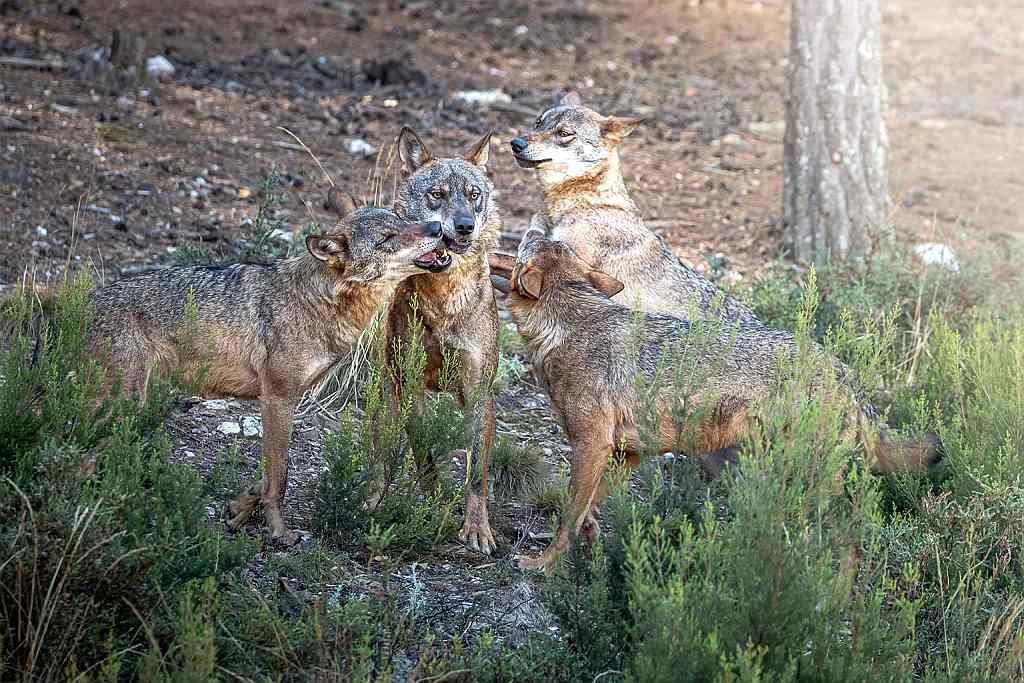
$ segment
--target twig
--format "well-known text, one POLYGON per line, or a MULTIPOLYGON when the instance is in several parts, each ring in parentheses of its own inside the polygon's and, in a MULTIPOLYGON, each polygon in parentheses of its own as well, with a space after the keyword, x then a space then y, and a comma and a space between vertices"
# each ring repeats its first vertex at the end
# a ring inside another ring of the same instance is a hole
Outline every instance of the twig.
POLYGON ((331 186, 332 187, 336 186, 333 179, 319 159, 298 136, 288 129, 282 126, 278 126, 278 129, 284 132, 293 138, 301 146, 300 149, 306 151, 318 166, 331 186))
POLYGON ((56 60, 41 60, 28 58, 14 57, 0 57, 0 66, 6 66, 16 68, 21 68, 45 70, 61 70, 68 67, 64 62, 56 60))
POLYGON ((495 102, 490 105, 491 109, 504 112, 518 114, 532 118, 536 115, 537 111, 523 105, 510 102, 495 102))
POLYGON ((306 151, 302 145, 298 145, 282 141, 275 141, 270 142, 271 145, 284 149, 292 151, 306 151))

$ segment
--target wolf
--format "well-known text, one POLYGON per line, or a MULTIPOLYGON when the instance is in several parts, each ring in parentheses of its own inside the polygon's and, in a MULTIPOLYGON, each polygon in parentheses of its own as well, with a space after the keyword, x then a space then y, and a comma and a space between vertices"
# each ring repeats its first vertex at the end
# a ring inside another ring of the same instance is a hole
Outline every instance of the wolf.
MULTIPOLYGON (((453 357, 459 370, 455 392, 463 407, 466 451, 465 518, 458 537, 472 549, 489 554, 497 547, 488 514, 488 473, 495 432, 493 383, 497 367, 499 322, 494 294, 490 286, 487 253, 497 241, 501 230, 501 219, 493 185, 486 172, 491 134, 487 133, 461 157, 434 157, 414 130, 407 127, 402 129, 397 141, 403 176, 396 193, 393 211, 408 221, 439 221, 443 235, 443 244, 453 263, 443 272, 418 274, 399 285, 388 315, 389 350, 394 351, 394 340, 407 337, 411 316, 417 315, 423 326, 422 340, 427 353, 426 389, 438 390, 445 359, 453 357)), ((433 472, 433 463, 425 463, 425 472, 433 472)))
POLYGON ((627 191, 620 169, 619 144, 643 122, 638 118, 602 115, 583 105, 577 92, 570 92, 556 105, 541 112, 532 129, 510 141, 513 157, 520 167, 535 170, 543 192, 544 210, 533 217, 530 225, 571 246, 580 258, 624 283, 625 287, 615 300, 648 312, 668 314, 687 319, 707 319, 720 316, 732 319, 750 319, 755 313, 676 257, 661 238, 646 228, 641 214, 627 191))
POLYGON ((228 505, 228 526, 238 529, 261 503, 274 542, 294 543, 299 537, 286 527, 280 510, 287 483, 289 445, 295 407, 305 391, 345 358, 377 309, 404 279, 425 271, 442 272, 449 264, 441 238, 441 225, 435 221, 406 222, 391 211, 372 207, 359 208, 348 194, 336 201, 346 215, 329 233, 307 236, 305 253, 267 265, 242 264, 167 268, 107 285, 94 293, 94 320, 90 342, 93 353, 105 360, 109 382, 116 382, 143 402, 151 374, 178 371, 195 379, 201 395, 259 399, 264 429, 262 448, 264 475, 228 505), (194 337, 194 344, 183 344, 185 336, 194 337))
MULTIPOLYGON (((642 451, 665 451, 687 442, 711 477, 738 459, 739 447, 754 431, 758 407, 769 398, 777 384, 780 363, 793 362, 799 349, 795 335, 748 321, 689 321, 662 314, 637 312, 613 300, 624 288, 623 282, 583 261, 565 242, 545 239, 540 231, 530 230, 523 236, 517 255, 491 254, 492 285, 507 296, 507 305, 525 341, 535 369, 542 378, 572 448, 569 509, 551 546, 538 558, 523 558, 521 568, 547 568, 569 545, 570 531, 592 537, 600 530, 593 516, 605 494, 601 476, 614 450, 621 449, 630 465, 635 466, 642 451), (685 387, 665 378, 666 373, 686 373, 685 387), (642 387, 653 387, 653 401, 646 403, 642 387), (644 407, 653 405, 654 418, 645 423, 644 407)), ((821 370, 811 389, 845 414, 843 437, 860 440, 868 463, 876 472, 924 471, 940 458, 940 444, 934 435, 900 442, 849 386, 846 367, 815 346, 806 351, 821 370)))

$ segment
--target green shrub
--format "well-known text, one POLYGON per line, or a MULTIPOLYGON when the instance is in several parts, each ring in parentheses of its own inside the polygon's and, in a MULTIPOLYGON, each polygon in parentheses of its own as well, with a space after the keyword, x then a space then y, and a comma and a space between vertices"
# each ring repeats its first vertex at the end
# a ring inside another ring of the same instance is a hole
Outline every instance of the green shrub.
POLYGON ((246 540, 230 541, 209 526, 202 487, 193 469, 169 463, 170 445, 156 425, 159 413, 167 408, 172 392, 151 392, 151 403, 137 416, 135 403, 119 396, 116 386, 108 393, 102 368, 86 352, 92 316, 87 278, 80 278, 59 290, 51 317, 32 325, 32 303, 26 296, 12 299, 5 310, 12 336, 0 351, 0 427, 2 431, 0 500, 0 596, 0 679, 51 680, 88 671, 111 677, 136 665, 129 654, 142 644, 139 619, 148 620, 161 599, 194 580, 232 570, 246 562, 253 552, 246 540))
MULTIPOLYGON (((455 535, 458 521, 454 513, 460 490, 444 467, 448 453, 460 444, 463 433, 463 415, 450 394, 422 397, 426 355, 422 346, 422 325, 414 318, 409 339, 397 344, 398 376, 391 381, 402 382, 402 401, 394 400, 380 349, 369 367, 361 393, 359 418, 352 406, 341 416, 339 433, 326 441, 328 469, 319 479, 315 517, 316 530, 340 547, 349 548, 363 544, 372 525, 388 533, 390 551, 428 550, 455 535)), ((445 376, 454 377, 454 369, 446 364, 445 376)))

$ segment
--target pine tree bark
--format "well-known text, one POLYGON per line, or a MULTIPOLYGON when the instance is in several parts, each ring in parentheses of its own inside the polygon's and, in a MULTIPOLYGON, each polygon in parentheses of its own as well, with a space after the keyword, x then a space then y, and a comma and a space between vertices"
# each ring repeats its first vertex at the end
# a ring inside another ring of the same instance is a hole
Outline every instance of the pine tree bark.
POLYGON ((784 220, 786 241, 792 256, 801 261, 821 263, 831 257, 861 263, 880 243, 893 237, 888 222, 888 140, 885 120, 886 96, 882 73, 879 0, 792 0, 791 41, 787 70, 786 125, 784 144, 784 220))

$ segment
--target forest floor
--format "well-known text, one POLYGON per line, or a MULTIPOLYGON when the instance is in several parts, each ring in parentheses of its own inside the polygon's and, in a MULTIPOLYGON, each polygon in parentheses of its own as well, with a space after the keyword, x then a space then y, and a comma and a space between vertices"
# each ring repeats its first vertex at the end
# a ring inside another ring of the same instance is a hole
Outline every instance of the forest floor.
MULTIPOLYGON (((649 222, 688 263, 733 282, 750 278, 778 256, 785 56, 789 37, 787 0, 698 2, 397 2, 181 0, 172 8, 154 0, 0 0, 0 262, 0 286, 14 284, 27 269, 40 278, 54 277, 71 260, 112 279, 173 261, 187 245, 199 242, 211 252, 231 257, 251 226, 261 199, 258 185, 274 166, 284 179, 288 198, 273 216, 286 233, 319 219, 326 183, 313 161, 279 127, 293 131, 317 154, 336 183, 365 195, 379 159, 348 151, 354 139, 386 150, 403 124, 413 126, 437 153, 459 154, 490 127, 496 131, 490 168, 509 234, 520 231, 541 199, 534 180, 506 154, 507 142, 562 91, 574 87, 598 110, 648 119, 623 148, 626 182, 649 222), (139 37, 142 57, 164 54, 178 69, 168 82, 117 83, 107 72, 101 55, 118 26, 139 37), (501 89, 510 99, 493 107, 467 104, 457 92, 501 89)), ((890 100, 891 190, 902 240, 956 243, 1016 241, 1024 231, 1024 176, 1014 172, 1017 150, 1024 149, 1024 12, 1010 3, 906 0, 885 3, 883 38, 890 100)), ((403 562, 390 585, 422 595, 440 630, 450 637, 489 628, 503 634, 550 625, 534 599, 538 585, 507 562, 513 551, 536 552, 544 545, 548 520, 512 500, 491 510, 503 541, 496 560, 454 545, 403 562)), ((178 457, 211 474, 237 444, 239 474, 256 469, 259 439, 225 435, 216 427, 259 412, 254 402, 194 403, 167 424, 178 457)), ((568 453, 547 401, 527 376, 499 396, 499 431, 543 448, 555 465, 568 453)), ((321 419, 298 424, 287 512, 295 528, 309 526, 315 479, 323 467, 321 419)), ((335 555, 337 583, 379 591, 382 579, 350 556, 335 555)), ((267 550, 252 567, 257 575, 278 555, 267 550)))

